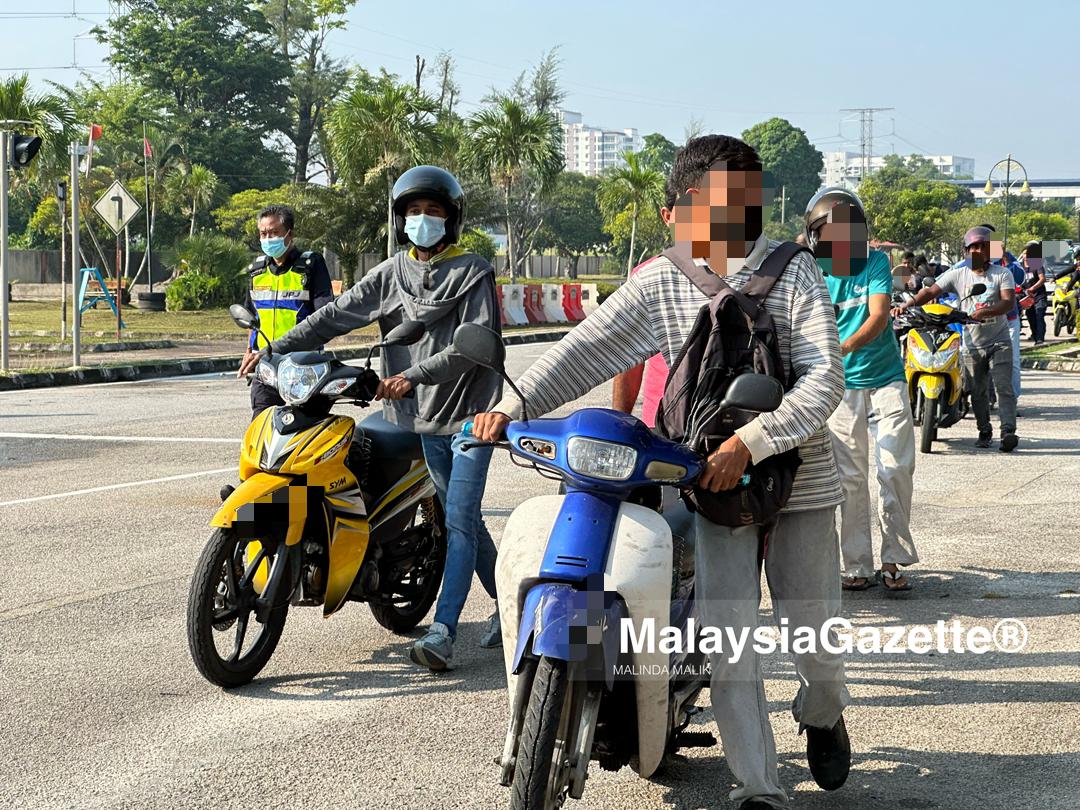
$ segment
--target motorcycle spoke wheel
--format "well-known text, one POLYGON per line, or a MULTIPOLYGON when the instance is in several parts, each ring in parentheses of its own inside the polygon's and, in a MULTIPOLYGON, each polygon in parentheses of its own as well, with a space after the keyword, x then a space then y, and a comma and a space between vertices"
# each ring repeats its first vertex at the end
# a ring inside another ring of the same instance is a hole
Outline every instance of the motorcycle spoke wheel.
POLYGON ((404 572, 393 581, 380 584, 379 590, 384 599, 395 601, 370 602, 369 607, 373 616, 380 625, 396 633, 407 633, 420 623, 433 605, 442 581, 446 555, 446 532, 442 511, 436 498, 432 497, 419 506, 413 529, 420 526, 429 533, 431 547, 423 562, 404 572))
POLYGON ((245 564, 250 541, 239 539, 229 530, 218 530, 211 537, 197 563, 189 593, 187 623, 189 648, 197 668, 210 681, 227 689, 250 682, 266 664, 275 649, 284 626, 288 608, 288 601, 268 611, 265 621, 259 621, 256 602, 263 596, 256 590, 255 577, 261 567, 268 576, 275 566, 289 564, 284 548, 272 555, 264 546, 245 564))

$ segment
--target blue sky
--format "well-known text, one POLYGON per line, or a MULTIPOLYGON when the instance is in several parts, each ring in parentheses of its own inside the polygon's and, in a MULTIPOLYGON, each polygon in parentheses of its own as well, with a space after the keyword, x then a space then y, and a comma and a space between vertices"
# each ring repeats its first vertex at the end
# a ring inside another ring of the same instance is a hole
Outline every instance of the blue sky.
MULTIPOLYGON (((366 67, 412 76, 415 53, 433 61, 444 48, 456 56, 465 112, 471 111, 491 86, 505 87, 553 45, 559 45, 567 107, 582 112, 585 122, 615 128, 636 127, 644 134, 658 130, 678 143, 690 118, 701 118, 707 130, 737 134, 757 121, 779 114, 805 130, 819 148, 858 150, 859 123, 838 110, 853 107, 895 107, 875 118, 875 153, 921 151, 974 157, 979 177, 1010 150, 1034 178, 1080 177, 1080 117, 1075 96, 1076 45, 1080 6, 1063 0, 880 3, 839 1, 818 5, 788 0, 745 2, 602 0, 523 2, 519 0, 393 3, 360 1, 350 15, 349 29, 332 35, 333 52, 366 67)), ((105 18, 108 0, 74 0, 82 20, 63 16, 12 20, 16 0, 1 0, 0 11, 0 69, 71 65, 74 37, 105 18)), ((90 39, 76 40, 73 49, 80 65, 101 66, 105 51, 90 39)), ((73 0, 34 0, 30 14, 71 14, 73 0)), ((74 81, 73 70, 32 70, 34 80, 74 81)))

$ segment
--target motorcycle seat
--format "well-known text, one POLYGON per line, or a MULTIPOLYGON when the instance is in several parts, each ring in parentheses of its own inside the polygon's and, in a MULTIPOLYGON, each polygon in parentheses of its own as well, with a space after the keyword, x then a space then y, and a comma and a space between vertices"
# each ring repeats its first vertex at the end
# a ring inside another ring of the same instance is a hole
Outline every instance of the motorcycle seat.
POLYGON ((395 426, 384 418, 381 413, 374 413, 360 422, 359 427, 370 441, 372 458, 379 459, 417 460, 423 458, 423 451, 419 435, 395 426))

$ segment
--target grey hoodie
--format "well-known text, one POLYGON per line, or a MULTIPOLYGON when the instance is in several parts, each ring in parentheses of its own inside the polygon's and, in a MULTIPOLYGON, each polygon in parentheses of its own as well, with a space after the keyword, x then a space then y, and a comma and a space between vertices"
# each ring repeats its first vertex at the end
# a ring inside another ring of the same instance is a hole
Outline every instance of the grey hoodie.
POLYGON ((382 335, 406 320, 421 320, 427 328, 423 338, 413 346, 384 348, 382 356, 382 377, 402 374, 413 386, 417 396, 385 403, 385 418, 399 426, 418 433, 448 435, 460 431, 463 422, 479 412, 488 411, 501 396, 501 379, 496 372, 477 366, 455 352, 451 345, 455 329, 462 323, 475 322, 501 332, 500 310, 493 268, 483 258, 452 246, 429 262, 413 258, 404 250, 370 270, 359 282, 333 302, 319 309, 271 345, 275 354, 315 349, 334 338, 377 321, 382 335))

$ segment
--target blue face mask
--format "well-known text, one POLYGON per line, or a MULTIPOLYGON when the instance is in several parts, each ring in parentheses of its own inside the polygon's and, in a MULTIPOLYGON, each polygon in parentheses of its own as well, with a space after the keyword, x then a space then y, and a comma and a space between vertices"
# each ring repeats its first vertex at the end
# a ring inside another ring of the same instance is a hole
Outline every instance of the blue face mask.
POLYGON ((260 243, 263 253, 272 258, 279 258, 284 255, 287 249, 285 237, 274 237, 267 239, 261 239, 260 243))
POLYGON ((406 217, 404 229, 410 241, 414 246, 422 248, 429 248, 438 244, 445 234, 445 219, 424 214, 420 214, 406 217))

